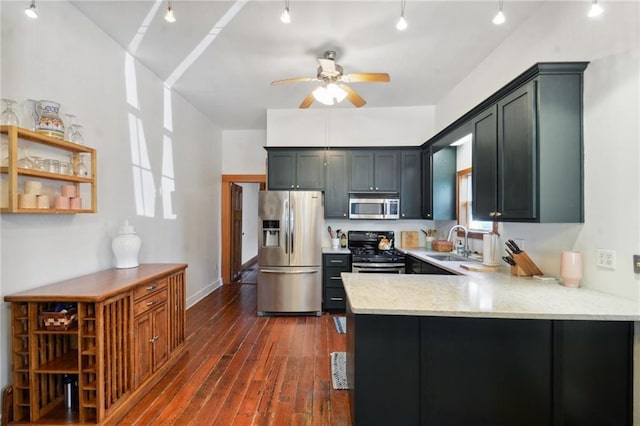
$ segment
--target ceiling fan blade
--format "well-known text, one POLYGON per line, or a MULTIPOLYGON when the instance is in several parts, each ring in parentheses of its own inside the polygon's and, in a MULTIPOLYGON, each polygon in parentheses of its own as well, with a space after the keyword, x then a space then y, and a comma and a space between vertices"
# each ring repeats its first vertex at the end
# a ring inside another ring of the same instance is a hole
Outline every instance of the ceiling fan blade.
POLYGON ((310 82, 319 81, 317 78, 313 77, 300 77, 298 78, 292 78, 280 80, 275 81, 271 82, 271 85, 276 85, 289 83, 300 82, 310 82))
POLYGON ((310 93, 302 102, 299 106, 299 108, 303 109, 305 108, 309 108, 309 106, 313 103, 314 99, 313 93, 310 93))
POLYGON ((390 82, 390 77, 388 73, 353 73, 351 74, 345 74, 339 79, 344 82, 390 82))
POLYGON ((338 86, 347 92, 347 98, 355 107, 359 108, 365 105, 366 101, 356 92, 348 86, 344 84, 341 84, 338 86))

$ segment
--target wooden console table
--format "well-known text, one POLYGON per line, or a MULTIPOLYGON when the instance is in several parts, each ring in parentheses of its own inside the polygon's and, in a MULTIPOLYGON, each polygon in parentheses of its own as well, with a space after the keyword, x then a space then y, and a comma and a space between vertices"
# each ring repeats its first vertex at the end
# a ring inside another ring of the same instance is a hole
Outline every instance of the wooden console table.
POLYGON ((102 423, 107 420, 117 421, 155 384, 183 353, 186 329, 185 272, 187 264, 143 264, 136 268, 106 270, 6 296, 4 301, 11 302, 13 386, 13 421, 23 423, 70 424, 77 423, 102 423), (65 330, 53 330, 44 326, 42 312, 52 312, 57 303, 71 303, 77 308, 77 321, 65 330), (76 395, 70 408, 65 407, 65 380, 77 383, 76 395))

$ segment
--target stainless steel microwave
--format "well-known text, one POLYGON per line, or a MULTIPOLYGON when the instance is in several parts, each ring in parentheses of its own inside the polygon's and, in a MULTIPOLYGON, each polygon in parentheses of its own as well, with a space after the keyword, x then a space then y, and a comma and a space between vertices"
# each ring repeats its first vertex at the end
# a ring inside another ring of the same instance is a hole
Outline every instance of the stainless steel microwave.
POLYGON ((399 210, 400 200, 396 197, 383 197, 372 195, 373 196, 351 195, 349 199, 349 219, 399 219, 399 210))

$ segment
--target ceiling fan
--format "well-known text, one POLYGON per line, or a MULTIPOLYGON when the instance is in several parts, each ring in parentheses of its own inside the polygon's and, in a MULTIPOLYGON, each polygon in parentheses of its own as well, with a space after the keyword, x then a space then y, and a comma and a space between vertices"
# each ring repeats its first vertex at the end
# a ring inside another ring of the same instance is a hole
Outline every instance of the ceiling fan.
POLYGON ((318 58, 320 65, 317 70, 317 77, 302 77, 273 81, 270 85, 276 85, 297 82, 321 82, 322 84, 306 96, 298 108, 307 108, 316 100, 326 105, 332 105, 340 102, 346 98, 356 107, 361 107, 367 103, 357 92, 344 83, 367 82, 380 82, 385 83, 390 81, 390 76, 386 73, 362 73, 344 74, 341 66, 335 63, 336 51, 325 51, 323 58, 318 58))

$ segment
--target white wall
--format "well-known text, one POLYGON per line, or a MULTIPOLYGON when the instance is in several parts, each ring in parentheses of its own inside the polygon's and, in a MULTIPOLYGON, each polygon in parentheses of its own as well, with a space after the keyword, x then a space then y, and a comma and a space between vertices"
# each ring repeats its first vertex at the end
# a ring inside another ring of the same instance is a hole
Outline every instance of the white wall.
POLYGON ((640 4, 636 2, 606 2, 606 13, 596 20, 585 18, 585 5, 581 2, 541 3, 539 12, 515 31, 436 107, 436 119, 439 130, 456 119, 537 61, 591 61, 584 75, 584 126, 585 224, 520 224, 504 223, 499 227, 502 238, 524 238, 526 249, 545 274, 559 275, 560 251, 576 250, 583 252, 584 266, 582 285, 640 301, 640 277, 632 271, 632 254, 640 252, 640 167, 640 130, 638 124, 640 113, 640 59, 638 54, 640 39, 640 4), (595 267, 597 248, 614 249, 617 254, 617 267, 615 271, 595 267))
POLYGON ((222 135, 223 137, 222 152, 222 174, 266 174, 266 165, 267 153, 264 148, 266 145, 266 130, 225 130, 222 135))
POLYGON ((378 108, 366 107, 358 109, 350 108, 326 109, 272 109, 267 111, 267 146, 309 146, 313 147, 338 146, 419 146, 435 134, 435 108, 430 106, 378 108))
MULTIPOLYGON (((187 262, 187 297, 190 305, 220 284, 219 260, 220 220, 221 130, 174 92, 171 101, 173 115, 172 126, 165 128, 163 121, 163 83, 139 63, 133 63, 132 72, 125 78, 125 52, 69 3, 59 2, 47 9, 47 17, 34 21, 25 19, 22 2, 2 2, 2 39, 1 96, 23 101, 28 98, 49 99, 61 102, 64 111, 74 113, 84 126, 86 143, 98 150, 98 214, 58 215, 4 214, 0 217, 2 256, 0 296, 112 267, 111 241, 125 218, 133 224, 142 240, 141 262, 187 262), (156 206, 140 215, 137 208, 132 163, 132 141, 129 125, 130 114, 140 120, 143 140, 137 139, 148 154, 144 167, 150 171, 154 183, 148 194, 156 206), (125 88, 135 81, 136 107, 128 103, 125 88), (175 191, 162 187, 162 175, 175 185, 175 191), (173 204, 170 212, 163 211, 163 200, 169 198, 173 204), (203 135, 208 135, 209 141, 203 141, 203 135), (173 146, 173 152, 164 145, 173 146)), ((8 303, 1 303, 0 320, 0 387, 8 384, 9 362, 6 358, 10 331, 8 303)))
POLYGON ((244 264, 253 258, 257 256, 258 248, 258 196, 260 185, 256 183, 242 183, 243 193, 243 202, 242 225, 243 229, 242 244, 242 264, 244 264))

